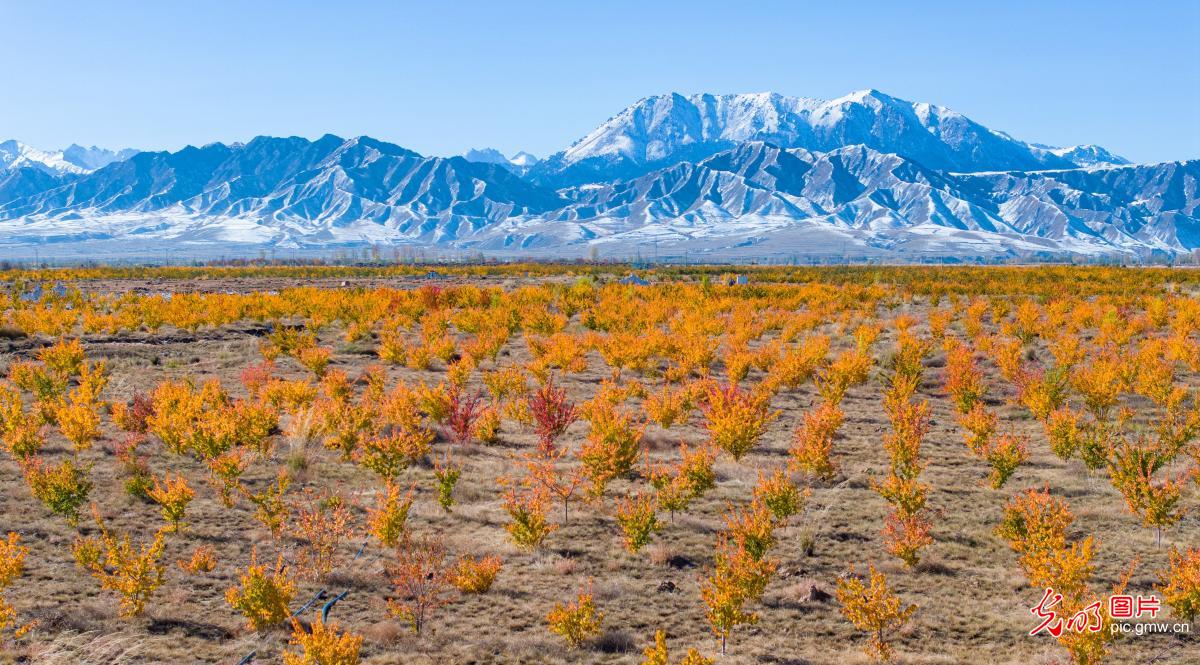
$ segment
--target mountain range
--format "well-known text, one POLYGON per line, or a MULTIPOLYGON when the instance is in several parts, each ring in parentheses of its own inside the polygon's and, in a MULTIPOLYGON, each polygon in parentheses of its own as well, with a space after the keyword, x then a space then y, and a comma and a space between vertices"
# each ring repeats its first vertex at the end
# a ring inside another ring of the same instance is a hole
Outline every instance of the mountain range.
POLYGON ((1200 248, 1200 160, 1137 166, 1097 145, 1058 147, 1020 141, 943 107, 902 100, 868 89, 829 101, 767 93, 735 95, 662 95, 639 100, 556 154, 540 160, 524 152, 510 158, 493 149, 476 149, 454 157, 430 157, 370 137, 259 137, 241 145, 217 143, 170 152, 108 151, 75 147, 56 152, 39 151, 12 141, 0 143, 0 254, 39 244, 98 254, 113 251, 152 251, 159 246, 197 250, 247 251, 262 247, 303 249, 384 244, 518 256, 564 257, 590 255, 623 257, 653 252, 720 261, 813 256, 970 259, 1015 256, 1180 254, 1200 248))

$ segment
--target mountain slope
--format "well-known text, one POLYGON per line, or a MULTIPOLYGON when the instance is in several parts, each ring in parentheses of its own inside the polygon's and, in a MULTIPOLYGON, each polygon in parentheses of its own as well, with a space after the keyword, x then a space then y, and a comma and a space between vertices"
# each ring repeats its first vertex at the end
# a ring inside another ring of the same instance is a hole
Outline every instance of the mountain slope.
POLYGON ((511 245, 516 238, 534 236, 551 245, 590 242, 631 245, 649 242, 664 246, 693 247, 700 243, 710 251, 731 251, 749 241, 761 253, 809 253, 829 250, 812 244, 796 245, 791 238, 804 228, 808 244, 816 231, 858 245, 883 250, 902 248, 911 253, 986 255, 1013 251, 1034 252, 1130 253, 1149 250, 1186 251, 1200 246, 1200 161, 1155 165, 1031 172, 956 174, 939 172, 914 161, 857 145, 821 153, 750 141, 696 163, 680 163, 625 181, 563 190, 573 204, 536 220, 507 220, 480 242, 482 248, 498 249, 511 245))
POLYGON ((432 158, 374 139, 327 136, 317 139, 259 137, 246 144, 189 147, 174 153, 143 153, 85 175, 56 176, 31 167, 0 173, 0 236, 5 243, 72 242, 119 238, 196 243, 226 242, 308 246, 343 243, 415 243, 494 251, 538 251, 553 254, 582 254, 593 242, 615 248, 648 241, 718 253, 740 251, 812 253, 839 242, 878 252, 998 254, 1012 251, 1108 253, 1156 250, 1180 252, 1200 248, 1200 162, 1020 172, 950 173, 898 155, 858 145, 820 152, 749 140, 695 162, 679 162, 627 180, 551 190, 523 180, 501 165, 476 163, 460 158, 432 158))

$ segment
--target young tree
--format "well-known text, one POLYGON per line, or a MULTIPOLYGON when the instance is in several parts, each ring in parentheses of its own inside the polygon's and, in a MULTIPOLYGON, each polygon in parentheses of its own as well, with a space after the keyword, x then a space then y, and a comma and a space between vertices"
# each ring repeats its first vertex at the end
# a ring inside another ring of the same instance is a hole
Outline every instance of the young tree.
POLYGON ((388 601, 389 612, 410 624, 416 633, 420 634, 434 612, 439 608, 448 603, 447 588, 450 584, 450 575, 445 561, 446 551, 441 538, 433 537, 418 538, 406 535, 396 549, 396 559, 388 568, 388 575, 395 590, 395 597, 388 601))
POLYGON ((526 482, 534 491, 546 493, 555 500, 561 503, 563 511, 563 524, 569 523, 569 504, 576 491, 586 478, 584 467, 562 468, 561 462, 569 453, 565 447, 535 455, 525 456, 525 464, 527 471, 526 482))
POLYGON ((72 552, 79 567, 87 571, 100 582, 102 588, 116 592, 120 597, 120 613, 122 617, 135 617, 141 615, 148 600, 163 581, 165 566, 160 560, 165 546, 164 530, 157 531, 152 542, 135 549, 127 535, 118 537, 106 528, 98 510, 94 508, 93 513, 100 537, 79 538, 72 544, 72 552))
POLYGON ((319 617, 312 623, 310 632, 298 619, 292 618, 293 630, 289 644, 299 649, 299 653, 288 651, 283 652, 283 665, 357 665, 360 661, 360 653, 363 637, 340 629, 336 622, 327 625, 323 618, 319 617))
POLYGON ((819 371, 814 378, 818 393, 825 403, 836 407, 840 405, 849 388, 865 383, 868 379, 873 360, 866 347, 843 351, 823 370, 819 371))
MULTIPOLYGON (((925 465, 920 456, 921 441, 929 427, 930 408, 927 401, 916 405, 912 400, 919 377, 919 367, 897 372, 892 378, 892 386, 885 395, 884 409, 891 422, 892 431, 884 435, 883 444, 891 459, 889 474, 883 482, 872 481, 872 488, 893 506, 893 512, 886 517, 883 534, 886 549, 910 567, 915 567, 920 561, 920 550, 932 543, 930 521, 923 515, 928 487, 917 479, 925 465)), ((910 358, 907 362, 919 363, 918 359, 910 358)))
POLYGON ((215 569, 217 562, 215 550, 210 545, 201 545, 194 549, 190 558, 186 560, 178 560, 177 563, 182 570, 194 575, 199 575, 211 572, 215 569))
POLYGON ((296 566, 301 575, 318 580, 323 579, 332 572, 339 546, 353 534, 353 517, 350 509, 343 498, 336 494, 316 495, 312 489, 306 488, 301 499, 291 505, 290 531, 301 544, 296 551, 296 566))
POLYGON ((609 482, 630 473, 641 457, 644 426, 635 427, 628 415, 608 406, 592 409, 590 416, 591 429, 579 455, 584 471, 591 483, 589 493, 595 497, 602 496, 609 482))
POLYGON ((15 608, 5 600, 3 593, 22 573, 24 566, 24 560, 28 553, 28 547, 21 544, 19 535, 14 532, 9 532, 5 540, 0 540, 0 631, 4 630, 15 621, 16 613, 15 608))
POLYGON ((563 637, 567 642, 569 648, 574 649, 586 641, 601 634, 604 615, 597 611, 590 585, 587 588, 580 590, 575 601, 566 603, 557 603, 547 616, 550 631, 563 637))
POLYGON ((996 413, 986 408, 982 403, 976 403, 969 412, 958 414, 958 423, 964 430, 964 441, 968 449, 977 456, 986 456, 988 450, 997 425, 997 418, 996 413))
POLYGON ((77 453, 91 448, 92 444, 100 435, 100 418, 92 404, 73 402, 63 403, 57 409, 56 419, 60 431, 66 439, 72 443, 77 453))
POLYGON ((295 582, 288 573, 282 555, 278 558, 273 570, 258 562, 256 548, 252 553, 250 562, 244 573, 239 575, 239 585, 226 590, 225 598, 229 605, 243 614, 251 630, 260 631, 282 624, 292 616, 288 607, 295 593, 295 582))
POLYGON ((643 652, 645 659, 641 665, 669 665, 669 654, 666 643, 666 633, 661 629, 656 631, 654 638, 656 643, 651 647, 647 647, 643 652))
MULTIPOLYGON (((643 650, 645 659, 641 665, 670 665, 669 654, 666 642, 666 632, 658 629, 655 634, 655 644, 643 650)), ((679 665, 714 665, 715 660, 704 657, 694 648, 690 648, 679 662, 679 665)))
POLYGON ((435 435, 430 429, 418 425, 394 428, 387 434, 378 434, 366 438, 357 452, 356 459, 364 467, 376 473, 385 481, 393 480, 412 463, 425 457, 431 450, 435 435))
POLYGON ((886 577, 871 565, 869 569, 869 579, 865 582, 854 575, 853 570, 838 580, 835 594, 842 607, 842 614, 859 629, 870 633, 870 640, 865 648, 867 655, 874 661, 890 662, 895 653, 889 638, 908 622, 917 609, 916 605, 905 605, 888 586, 886 577))
POLYGON ((725 517, 725 530, 723 534, 739 549, 745 552, 756 561, 763 560, 776 542, 774 530, 777 525, 774 514, 764 502, 755 501, 739 508, 730 507, 725 517))
POLYGON ((275 482, 270 484, 258 493, 252 493, 243 488, 244 495, 255 507, 255 518, 268 529, 274 538, 280 537, 283 532, 288 511, 288 505, 284 498, 286 492, 291 482, 291 478, 285 469, 280 469, 277 474, 275 482))
POLYGON ((1170 568, 1160 574, 1160 582, 1156 587, 1163 595, 1164 601, 1173 611, 1176 617, 1183 621, 1191 622, 1200 615, 1200 548, 1193 547, 1181 552, 1173 547, 1170 556, 1170 568))
POLYGON ((450 460, 448 453, 446 458, 435 463, 434 473, 437 484, 437 502, 445 512, 451 512, 451 508, 454 504, 454 489, 462 474, 462 467, 450 460))
POLYGON ((168 533, 177 533, 184 524, 183 520, 187 507, 194 498, 194 492, 181 474, 173 476, 168 472, 160 483, 159 478, 153 478, 154 487, 148 492, 149 498, 159 504, 163 519, 168 523, 168 533))
POLYGON ((530 410, 535 423, 539 449, 546 453, 554 450, 554 441, 579 417, 578 409, 567 398, 566 389, 556 388, 552 377, 537 390, 529 401, 530 410))
POLYGON ((238 494, 243 493, 244 489, 241 484, 241 479, 250 465, 250 452, 244 448, 234 448, 208 461, 210 484, 216 487, 221 503, 230 509, 235 505, 238 494))
POLYGON ((483 557, 478 559, 470 555, 464 555, 459 560, 451 575, 451 583, 463 593, 478 594, 486 593, 491 587, 502 566, 501 558, 494 556, 483 557))
POLYGON ((920 550, 929 545, 933 542, 930 532, 931 528, 930 523, 922 514, 904 515, 897 511, 892 513, 885 517, 884 540, 887 551, 901 560, 911 568, 916 566, 920 560, 920 550))
POLYGON ((983 375, 976 365, 971 348, 956 340, 946 340, 946 372, 945 387, 959 414, 966 415, 979 405, 986 392, 983 375))
POLYGON ((449 390, 449 411, 445 424, 449 441, 458 444, 465 444, 470 442, 475 434, 476 425, 480 416, 483 405, 482 396, 478 393, 471 395, 465 395, 462 388, 456 385, 449 390))
POLYGON ((685 424, 693 407, 691 400, 693 394, 687 385, 676 390, 672 390, 670 384, 664 382, 660 391, 647 395, 643 402, 643 406, 648 420, 656 423, 664 429, 669 429, 673 426, 685 424))
POLYGON ((743 391, 734 384, 723 386, 714 384, 707 389, 703 409, 705 420, 705 428, 709 433, 712 444, 731 455, 735 460, 739 460, 754 447, 765 431, 767 425, 778 416, 779 412, 770 410, 768 396, 751 394, 743 391))
POLYGON ((990 484, 993 489, 1001 489, 1016 470, 1028 457, 1026 442, 1025 438, 1007 432, 994 442, 990 442, 985 448, 985 456, 987 461, 992 468, 989 478, 990 484))
POLYGON ((1034 580, 1035 572, 1044 568, 1044 562, 1056 552, 1064 549, 1067 544, 1067 532, 1074 519, 1065 501, 1052 497, 1047 489, 1041 491, 1030 489, 1013 497, 1006 506, 1002 520, 995 532, 1021 556, 1021 564, 1035 586, 1039 583, 1034 580))
POLYGON ((1148 442, 1142 440, 1137 442, 1124 441, 1120 446, 1116 446, 1108 463, 1112 484, 1124 497, 1130 512, 1141 517, 1145 525, 1156 528, 1156 543, 1161 545, 1161 533, 1163 528, 1172 526, 1182 519, 1184 512, 1178 504, 1182 498, 1183 479, 1166 478, 1161 483, 1156 481, 1155 474, 1174 457, 1170 452, 1148 442))
POLYGON ((655 502, 651 497, 640 495, 628 497, 619 503, 616 510, 616 519, 620 526, 624 535, 624 545, 629 552, 635 553, 641 550, 649 541, 653 533, 659 530, 661 526, 655 514, 655 502))
POLYGON ((650 469, 650 483, 656 490, 658 507, 668 511, 673 521, 674 513, 687 509, 691 502, 715 486, 715 475, 713 471, 716 455, 715 450, 708 445, 691 449, 684 443, 680 443, 680 460, 673 469, 658 464, 650 469))
POLYGON ((33 495, 51 510, 51 512, 66 519, 67 523, 72 526, 78 523, 79 509, 87 500, 93 485, 88 476, 91 466, 80 466, 70 459, 63 460, 60 464, 48 464, 38 457, 32 457, 22 462, 22 470, 33 495))
POLYGON ((394 547, 400 542, 405 533, 407 518, 413 502, 413 492, 411 488, 402 498, 400 492, 400 486, 395 483, 389 482, 382 493, 378 493, 375 507, 368 509, 368 531, 375 536, 384 547, 394 547))
POLYGON ((837 464, 832 458, 834 439, 844 420, 844 413, 837 405, 824 401, 820 406, 804 414, 802 424, 795 430, 789 463, 793 469, 826 480, 832 479, 837 471, 837 464))
POLYGON ((721 653, 725 654, 727 639, 738 625, 758 623, 758 615, 745 610, 745 605, 760 598, 764 592, 766 585, 776 568, 776 564, 764 558, 757 558, 730 538, 724 535, 719 538, 715 555, 715 566, 711 575, 701 583, 701 596, 707 607, 706 615, 713 632, 721 639, 721 653))
POLYGON ((772 475, 766 476, 760 470, 758 480, 753 492, 755 501, 767 507, 773 516, 777 524, 784 524, 788 519, 802 511, 807 500, 811 493, 807 488, 802 491, 795 485, 784 470, 778 468, 772 475))
POLYGON ((544 490, 529 488, 522 492, 510 487, 504 495, 504 507, 511 521, 504 526, 510 537, 519 548, 526 550, 539 548, 547 536, 558 528, 547 521, 547 512, 548 496, 544 490))

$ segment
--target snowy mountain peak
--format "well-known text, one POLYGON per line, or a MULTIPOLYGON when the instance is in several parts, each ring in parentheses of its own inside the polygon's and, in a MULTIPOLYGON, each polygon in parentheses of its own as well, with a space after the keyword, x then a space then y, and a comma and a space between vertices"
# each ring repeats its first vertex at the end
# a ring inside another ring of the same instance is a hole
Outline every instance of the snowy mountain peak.
POLYGON ((720 95, 671 93, 644 98, 617 114, 561 152, 552 156, 531 170, 531 176, 540 182, 562 186, 634 176, 673 162, 698 160, 743 141, 764 140, 786 147, 829 152, 843 146, 861 144, 883 152, 898 154, 934 169, 959 172, 1069 168, 1091 163, 1091 153, 1047 151, 990 129, 949 108, 927 103, 913 103, 868 87, 832 100, 786 96, 771 92, 720 95))
POLYGON ((529 168, 541 161, 536 156, 524 151, 520 151, 508 159, 510 163, 518 167, 525 168, 529 168))
POLYGON ((26 168, 34 168, 52 175, 77 174, 88 173, 114 162, 127 159, 139 151, 128 149, 113 151, 92 146, 87 148, 74 144, 63 150, 53 151, 41 150, 15 140, 0 141, 0 170, 26 168))
POLYGON ((473 149, 466 150, 461 156, 468 161, 480 163, 498 164, 507 166, 510 162, 508 158, 498 150, 491 148, 473 149))
POLYGON ((123 149, 114 151, 94 146, 86 147, 73 144, 62 151, 64 160, 88 172, 96 170, 114 162, 126 160, 140 151, 133 149, 123 149))
POLYGON ((1035 147, 1070 161, 1076 165, 1084 167, 1122 165, 1130 164, 1129 160, 1113 153, 1100 146, 1089 144, 1084 144, 1067 147, 1057 147, 1037 145, 1035 147))
POLYGON ((470 162, 499 165, 518 175, 524 176, 532 167, 538 163, 538 158, 529 153, 522 151, 518 152, 511 158, 505 157, 503 153, 493 148, 469 149, 462 154, 463 158, 470 162))
POLYGON ((847 103, 866 104, 874 104, 874 105, 895 103, 899 100, 876 89, 870 88, 854 91, 842 97, 830 101, 829 104, 843 104, 847 103))
POLYGON ((65 160, 61 151, 55 152, 41 150, 15 140, 8 140, 0 143, 0 169, 36 168, 51 174, 74 173, 82 173, 86 170, 65 160))

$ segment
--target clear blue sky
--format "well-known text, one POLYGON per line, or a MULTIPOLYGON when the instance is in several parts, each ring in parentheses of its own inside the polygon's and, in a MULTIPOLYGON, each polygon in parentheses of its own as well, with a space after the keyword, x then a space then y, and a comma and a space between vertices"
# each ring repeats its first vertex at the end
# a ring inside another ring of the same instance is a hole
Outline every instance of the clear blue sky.
POLYGON ((942 104, 1024 140, 1056 144, 1099 143, 1138 162, 1200 158, 1200 0, 1121 2, 754 2, 556 1, 320 2, 81 2, 0 0, 5 55, 0 70, 0 139, 13 137, 46 149, 78 143, 159 149, 272 135, 368 134, 428 154, 453 154, 470 147, 494 146, 510 153, 523 148, 541 156, 556 151, 640 97, 663 92, 776 92, 830 98, 870 86, 901 98, 942 104))

